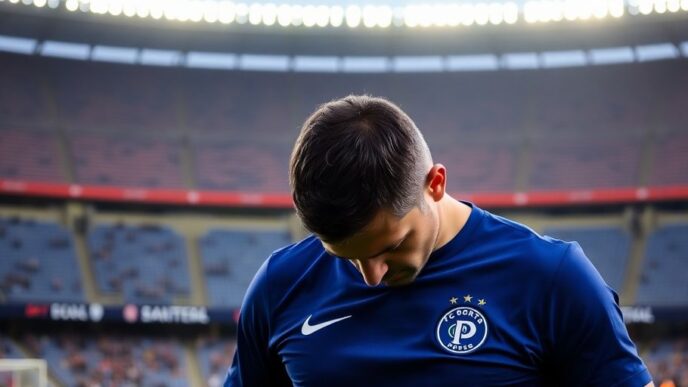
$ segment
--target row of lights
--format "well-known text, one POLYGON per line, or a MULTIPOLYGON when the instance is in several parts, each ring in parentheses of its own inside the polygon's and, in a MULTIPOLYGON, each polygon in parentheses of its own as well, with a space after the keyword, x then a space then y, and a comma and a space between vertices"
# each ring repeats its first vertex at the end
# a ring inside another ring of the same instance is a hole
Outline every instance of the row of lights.
POLYGON ((525 2, 521 9, 515 2, 445 4, 431 5, 423 4, 392 7, 386 5, 344 6, 271 4, 255 3, 251 4, 212 0, 0 0, 42 7, 58 8, 62 2, 67 10, 134 17, 172 20, 185 22, 232 23, 273 26, 338 27, 345 25, 352 28, 361 26, 385 28, 390 26, 427 27, 514 24, 521 18, 528 23, 537 23, 611 18, 618 18, 627 13, 631 15, 688 11, 688 0, 533 0, 525 2))

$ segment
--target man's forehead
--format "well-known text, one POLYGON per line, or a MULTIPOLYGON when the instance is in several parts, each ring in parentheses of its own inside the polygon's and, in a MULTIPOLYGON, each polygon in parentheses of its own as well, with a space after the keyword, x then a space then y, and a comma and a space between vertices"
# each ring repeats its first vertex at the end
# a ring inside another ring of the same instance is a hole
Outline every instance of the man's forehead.
POLYGON ((321 242, 328 253, 349 258, 354 257, 368 257, 385 248, 390 244, 404 237, 405 232, 404 219, 400 219, 388 211, 381 210, 373 219, 370 224, 363 228, 361 231, 341 242, 333 243, 321 242))

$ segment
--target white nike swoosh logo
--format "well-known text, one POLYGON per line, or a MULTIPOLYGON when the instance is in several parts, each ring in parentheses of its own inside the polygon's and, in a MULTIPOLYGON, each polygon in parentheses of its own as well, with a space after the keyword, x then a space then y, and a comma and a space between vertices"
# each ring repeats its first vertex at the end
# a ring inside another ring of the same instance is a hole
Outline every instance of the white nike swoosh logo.
POLYGON ((336 323, 349 318, 353 316, 351 315, 331 320, 321 323, 313 325, 310 325, 309 321, 312 316, 313 315, 309 315, 307 319, 304 322, 301 328, 301 333, 306 336, 310 335, 326 327, 336 323))

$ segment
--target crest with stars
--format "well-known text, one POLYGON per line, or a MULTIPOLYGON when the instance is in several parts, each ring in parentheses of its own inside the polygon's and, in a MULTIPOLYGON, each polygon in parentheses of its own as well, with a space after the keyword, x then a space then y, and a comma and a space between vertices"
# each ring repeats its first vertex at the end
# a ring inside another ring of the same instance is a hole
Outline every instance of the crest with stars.
POLYGON ((474 307, 476 305, 483 309, 487 304, 487 300, 483 298, 475 297, 469 293, 460 297, 453 296, 449 299, 449 303, 452 308, 443 315, 438 322, 437 326, 436 335, 437 340, 443 349, 451 353, 461 355, 470 353, 476 350, 482 346, 486 340, 488 332, 488 324, 483 311, 481 311, 474 307))

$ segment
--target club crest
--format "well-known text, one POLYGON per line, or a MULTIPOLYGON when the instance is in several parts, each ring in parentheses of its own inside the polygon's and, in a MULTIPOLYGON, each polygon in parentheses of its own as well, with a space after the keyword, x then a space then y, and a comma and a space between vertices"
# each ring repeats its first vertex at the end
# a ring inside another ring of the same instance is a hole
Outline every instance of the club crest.
POLYGON ((438 342, 445 350, 454 354, 466 354, 474 351, 480 347, 485 341, 487 337, 488 329, 487 321, 482 313, 472 307, 466 306, 460 306, 450 310, 442 316, 437 325, 437 330, 436 334, 438 342))

